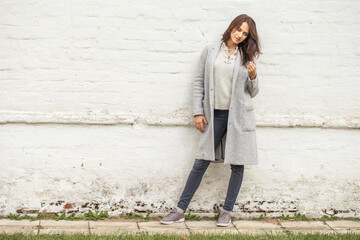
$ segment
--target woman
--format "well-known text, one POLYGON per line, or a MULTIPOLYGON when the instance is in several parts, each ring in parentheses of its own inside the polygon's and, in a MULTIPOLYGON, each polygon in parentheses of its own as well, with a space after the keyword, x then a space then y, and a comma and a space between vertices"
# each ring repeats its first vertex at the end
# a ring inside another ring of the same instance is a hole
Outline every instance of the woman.
POLYGON ((252 99, 259 92, 258 79, 254 57, 261 54, 259 41, 255 23, 251 17, 243 14, 238 16, 232 21, 219 42, 206 46, 202 51, 197 75, 194 82, 193 95, 193 112, 196 128, 201 132, 196 159, 178 203, 167 216, 162 219, 160 223, 167 224, 184 221, 184 213, 200 183, 205 172, 211 162, 221 162, 230 164, 232 170, 224 206, 219 215, 217 226, 228 226, 231 221, 231 214, 243 180, 244 165, 258 164, 254 111, 252 99))

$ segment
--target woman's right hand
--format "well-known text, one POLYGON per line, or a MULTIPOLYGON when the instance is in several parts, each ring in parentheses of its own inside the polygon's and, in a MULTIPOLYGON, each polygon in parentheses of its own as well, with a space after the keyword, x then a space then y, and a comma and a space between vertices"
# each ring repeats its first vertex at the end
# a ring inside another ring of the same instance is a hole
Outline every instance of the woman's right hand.
POLYGON ((208 124, 206 120, 205 116, 201 115, 197 115, 196 117, 195 115, 195 126, 200 132, 204 132, 204 129, 203 122, 206 124, 208 124))

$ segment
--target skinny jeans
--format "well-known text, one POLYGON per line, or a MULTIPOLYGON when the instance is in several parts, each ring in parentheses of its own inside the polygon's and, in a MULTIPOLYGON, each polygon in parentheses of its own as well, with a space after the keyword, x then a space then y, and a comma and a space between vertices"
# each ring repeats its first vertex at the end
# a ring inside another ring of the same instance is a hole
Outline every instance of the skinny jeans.
MULTIPOLYGON (((204 174, 208 167, 211 162, 210 160, 195 159, 192 169, 189 174, 186 184, 179 200, 177 206, 185 211, 187 208, 193 196, 198 188, 200 184, 204 174)), ((242 183, 244 172, 244 165, 236 165, 230 164, 231 169, 231 173, 224 205, 222 208, 228 211, 232 211, 240 189, 242 183)), ((222 110, 214 109, 214 149, 216 149, 224 135, 227 131, 227 127, 228 117, 229 110, 222 110)))

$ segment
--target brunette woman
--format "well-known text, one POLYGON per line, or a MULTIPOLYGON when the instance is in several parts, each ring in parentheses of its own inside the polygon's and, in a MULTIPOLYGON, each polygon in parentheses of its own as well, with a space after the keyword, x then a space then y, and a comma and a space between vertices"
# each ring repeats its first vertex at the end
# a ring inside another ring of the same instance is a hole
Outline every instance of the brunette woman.
POLYGON ((162 219, 160 223, 167 224, 184 221, 184 213, 188 206, 201 181, 204 174, 210 163, 219 163, 230 164, 232 170, 225 200, 218 219, 217 226, 228 226, 231 221, 231 214, 243 180, 244 166, 258 164, 255 117, 254 116, 254 107, 252 98, 258 94, 259 86, 255 58, 261 54, 259 41, 255 21, 245 13, 235 18, 223 34, 221 41, 205 46, 202 51, 193 90, 193 114, 196 128, 200 131, 200 138, 194 164, 187 180, 185 187, 177 204, 167 216, 162 219))

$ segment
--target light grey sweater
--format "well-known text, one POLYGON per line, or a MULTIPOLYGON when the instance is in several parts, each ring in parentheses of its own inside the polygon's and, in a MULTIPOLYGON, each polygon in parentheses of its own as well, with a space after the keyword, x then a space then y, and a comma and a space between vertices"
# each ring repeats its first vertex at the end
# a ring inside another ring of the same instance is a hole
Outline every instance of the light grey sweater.
MULTIPOLYGON (((204 128, 204 132, 199 133, 199 144, 194 158, 208 160, 215 162, 223 162, 227 164, 243 165, 258 164, 256 133, 256 129, 253 98, 259 93, 259 74, 251 81, 247 69, 248 63, 242 66, 241 62, 240 51, 235 60, 233 76, 233 91, 231 95, 232 100, 230 103, 227 132, 216 149, 214 147, 214 115, 213 111, 214 107, 214 76, 213 72, 215 59, 222 43, 220 40, 215 43, 206 45, 201 52, 193 87, 193 116, 200 115, 204 115, 208 123, 204 128)), ((255 57, 253 60, 255 65, 257 65, 255 57)))
POLYGON ((232 55, 228 56, 228 49, 224 42, 222 42, 219 52, 217 54, 214 64, 214 104, 215 104, 214 108, 216 109, 229 110, 232 88, 232 80, 234 67, 236 56, 238 53, 238 46, 235 51, 232 55))

